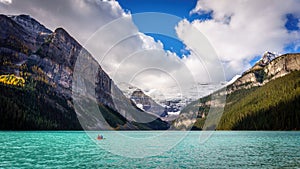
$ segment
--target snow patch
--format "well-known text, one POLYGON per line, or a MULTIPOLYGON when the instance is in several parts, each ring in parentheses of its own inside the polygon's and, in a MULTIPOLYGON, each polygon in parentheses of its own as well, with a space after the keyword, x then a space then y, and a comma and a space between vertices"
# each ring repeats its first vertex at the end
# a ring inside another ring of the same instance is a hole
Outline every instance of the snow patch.
POLYGON ((237 75, 233 77, 230 81, 225 84, 228 85, 229 85, 233 83, 239 78, 241 77, 241 75, 237 75))

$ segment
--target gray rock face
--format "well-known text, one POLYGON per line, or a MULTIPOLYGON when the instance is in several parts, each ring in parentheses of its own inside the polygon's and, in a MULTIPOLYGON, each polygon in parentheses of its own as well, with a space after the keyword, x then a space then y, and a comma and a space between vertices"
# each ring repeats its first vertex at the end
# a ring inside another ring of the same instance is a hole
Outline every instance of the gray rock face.
POLYGON ((32 35, 31 33, 26 30, 20 25, 10 18, 5 15, 0 15, 0 21, 1 25, 0 34, 0 39, 1 47, 6 47, 16 51, 21 52, 25 54, 29 54, 31 51, 36 49, 37 44, 36 35, 32 35))
POLYGON ((165 117, 167 115, 166 108, 159 104, 146 94, 140 89, 124 82, 122 83, 117 84, 119 88, 123 91, 124 95, 132 101, 135 106, 144 111, 157 115, 161 117, 165 117))
POLYGON ((236 90, 242 89, 246 89, 257 86, 261 86, 269 82, 270 81, 275 79, 286 75, 293 71, 300 70, 300 54, 285 54, 274 59, 273 57, 271 61, 270 62, 270 58, 265 55, 264 55, 262 60, 255 65, 249 70, 247 71, 238 79, 231 85, 227 87, 227 93, 231 93, 236 90))
POLYGON ((264 66, 268 64, 277 57, 276 54, 269 52, 265 52, 263 56, 259 62, 258 64, 264 66))
POLYGON ((20 15, 16 16, 11 16, 12 19, 17 23, 22 26, 23 26, 23 28, 32 33, 41 34, 51 34, 52 32, 52 31, 48 29, 43 25, 39 23, 39 22, 32 18, 28 15, 20 15))
POLYGON ((138 107, 143 109, 143 110, 148 112, 153 113, 161 117, 165 117, 167 114, 165 110, 162 106, 158 104, 143 92, 141 90, 137 90, 133 92, 130 98, 131 98, 138 107))
POLYGON ((268 75, 266 76, 269 77, 272 79, 273 79, 284 76, 292 71, 300 70, 300 54, 285 54, 287 55, 283 55, 270 63, 264 68, 264 72, 268 75))

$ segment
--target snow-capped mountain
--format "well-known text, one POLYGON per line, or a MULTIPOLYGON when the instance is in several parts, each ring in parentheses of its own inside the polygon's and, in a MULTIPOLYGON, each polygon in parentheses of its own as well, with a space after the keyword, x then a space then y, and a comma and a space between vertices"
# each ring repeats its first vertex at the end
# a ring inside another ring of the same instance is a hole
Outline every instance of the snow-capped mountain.
POLYGON ((123 82, 123 83, 118 84, 118 85, 123 92, 125 96, 129 99, 140 109, 149 113, 151 113, 157 115, 161 117, 165 117, 167 114, 165 109, 166 108, 161 105, 157 103, 150 97, 144 92, 140 89, 136 87, 129 84, 123 82))
POLYGON ((145 109, 146 105, 141 104, 141 100, 145 98, 140 96, 140 97, 132 96, 141 92, 148 97, 152 99, 157 103, 164 108, 166 115, 173 116, 177 116, 184 107, 188 104, 200 98, 210 94, 215 91, 223 87, 225 85, 222 83, 213 83, 205 84, 199 83, 181 88, 175 87, 167 88, 162 91, 155 89, 147 89, 143 90, 136 87, 132 85, 125 83, 119 83, 118 86, 123 92, 126 97, 131 99, 139 108, 145 109))
POLYGON ((280 56, 278 54, 267 51, 267 52, 264 53, 262 57, 258 63, 261 65, 263 65, 263 66, 268 64, 269 63, 277 57, 280 56))

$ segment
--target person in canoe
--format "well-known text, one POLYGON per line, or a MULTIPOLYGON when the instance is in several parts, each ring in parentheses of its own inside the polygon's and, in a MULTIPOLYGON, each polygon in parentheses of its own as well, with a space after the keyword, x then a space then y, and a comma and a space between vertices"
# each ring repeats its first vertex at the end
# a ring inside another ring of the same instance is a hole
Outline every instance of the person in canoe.
POLYGON ((98 134, 97 138, 98 140, 102 140, 103 138, 103 136, 98 134))

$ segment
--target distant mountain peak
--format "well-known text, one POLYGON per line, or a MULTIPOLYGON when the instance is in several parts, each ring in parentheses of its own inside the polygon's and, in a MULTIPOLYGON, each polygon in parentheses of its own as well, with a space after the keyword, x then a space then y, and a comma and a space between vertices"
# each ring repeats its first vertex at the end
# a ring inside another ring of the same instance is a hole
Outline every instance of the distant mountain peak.
POLYGON ((273 52, 267 51, 263 54, 263 55, 260 61, 259 62, 260 65, 263 66, 264 66, 268 64, 277 57, 279 56, 279 55, 273 52))
POLYGON ((231 84, 227 86, 228 92, 229 93, 233 92, 240 89, 248 89, 253 87, 262 86, 271 81, 289 74, 294 71, 299 71, 300 69, 300 63, 299 65, 300 58, 300 54, 298 53, 286 54, 278 56, 278 55, 270 52, 266 52, 263 56, 261 60, 257 62, 254 66, 242 74, 242 76, 236 80, 236 81, 231 84))
POLYGON ((144 111, 161 116, 162 117, 164 117, 168 114, 165 112, 165 108, 161 105, 157 103, 141 89, 138 88, 132 85, 125 82, 122 82, 118 84, 118 87, 123 91, 124 95, 128 98, 139 108, 144 111))

